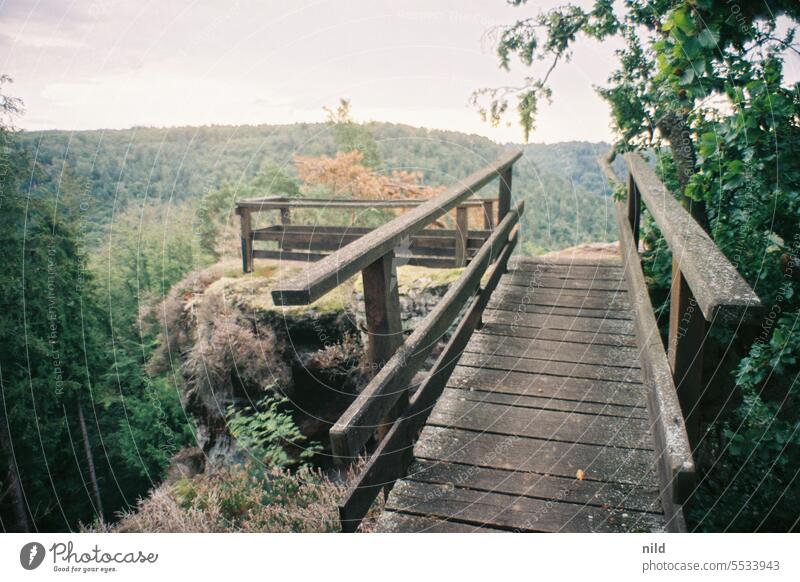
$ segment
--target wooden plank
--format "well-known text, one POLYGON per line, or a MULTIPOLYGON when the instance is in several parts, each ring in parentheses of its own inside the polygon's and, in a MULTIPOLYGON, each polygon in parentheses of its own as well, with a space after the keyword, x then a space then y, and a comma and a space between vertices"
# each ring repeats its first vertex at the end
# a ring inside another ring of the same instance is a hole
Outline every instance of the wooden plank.
POLYGON ((549 410, 590 415, 603 415, 611 417, 648 419, 646 408, 570 400, 538 395, 534 396, 510 394, 490 390, 486 391, 471 387, 467 389, 455 388, 448 388, 443 392, 453 398, 459 398, 473 402, 486 402, 506 406, 513 406, 526 409, 539 410, 549 410))
POLYGON ((514 337, 593 345, 636 347, 635 337, 631 335, 605 334, 586 332, 579 332, 521 326, 513 326, 485 321, 480 331, 485 334, 503 336, 516 336, 514 337))
POLYGON ((501 280, 503 284, 525 287, 530 289, 545 288, 555 289, 590 290, 600 290, 615 291, 623 288, 624 284, 622 280, 586 279, 578 279, 574 278, 566 279, 562 279, 555 277, 539 275, 534 273, 526 273, 519 271, 513 271, 501 280))
MULTIPOLYGON (((252 257, 257 258, 290 261, 313 262, 320 260, 330 255, 320 253, 310 253, 294 251, 268 250, 257 249, 252 252, 252 257)), ((420 257, 409 255, 399 254, 396 259, 403 264, 421 266, 432 268, 452 268, 453 257, 434 257, 426 256, 420 257)))
POLYGON ((522 497, 497 493, 482 492, 443 485, 403 480, 396 485, 387 501, 387 506, 390 510, 421 514, 469 523, 522 532, 597 532, 664 531, 663 516, 647 513, 629 512, 586 505, 522 497))
POLYGON ((524 206, 522 202, 501 223, 470 264, 450 287, 436 306, 422 321, 395 354, 364 389, 331 429, 330 434, 332 452, 339 463, 354 459, 386 414, 396 402, 433 348, 450 326, 469 298, 475 293, 486 270, 504 248, 524 206))
POLYGON ((563 307, 569 307, 625 309, 631 309, 627 291, 586 291, 585 295, 564 294, 557 291, 545 289, 535 289, 528 291, 520 287, 500 285, 493 296, 498 298, 507 303, 513 302, 527 304, 547 305, 563 307))
MULTIPOLYGON (((253 231, 254 240, 261 241, 271 241, 290 244, 296 246, 307 247, 311 246, 323 250, 333 250, 338 249, 359 239, 373 229, 357 229, 365 232, 355 232, 351 229, 342 228, 337 231, 323 231, 321 227, 304 230, 300 230, 295 227, 288 229, 270 227, 253 231)), ((455 253, 455 230, 430 231, 426 229, 423 233, 410 237, 410 243, 409 248, 417 249, 421 248, 440 249, 450 254, 455 253), (428 232, 441 232, 449 235, 448 237, 430 234, 428 232)), ((490 234, 485 236, 476 234, 476 231, 469 231, 466 240, 466 249, 477 249, 483 244, 490 234)))
POLYGON ((456 388, 481 390, 512 395, 537 396, 550 399, 554 398, 581 403, 592 403, 642 407, 646 407, 646 397, 644 386, 637 384, 554 376, 511 371, 472 368, 458 365, 448 381, 448 386, 456 388))
POLYGON ((459 465, 445 462, 434 462, 422 460, 413 463, 408 472, 408 480, 444 485, 449 484, 462 488, 488 492, 501 493, 522 497, 532 497, 547 500, 553 499, 565 502, 584 504, 607 508, 613 508, 656 513, 661 513, 659 493, 656 488, 648 489, 627 484, 612 484, 588 480, 584 480, 531 473, 459 465))
POLYGON ((518 234, 515 230, 493 266, 488 277, 426 378, 410 399, 409 408, 405 415, 393 425, 371 456, 364 468, 348 489, 339 508, 340 522, 344 532, 354 532, 368 512, 375 498, 381 489, 392 484, 395 479, 403 475, 410 460, 411 446, 447 382, 465 345, 478 322, 488 299, 498 282, 517 243, 518 234))
MULTIPOLYGON (((285 226, 278 224, 256 229, 252 232, 273 236, 296 234, 312 234, 362 236, 374 230, 374 227, 363 227, 344 225, 291 224, 285 226)), ((452 243, 454 229, 429 227, 412 236, 424 239, 435 239, 441 244, 452 243)), ((491 234, 491 230, 475 229, 469 231, 469 235, 473 242, 487 239, 491 234)), ((273 238, 264 240, 275 240, 273 238)))
POLYGON ((492 180, 509 167, 522 155, 522 151, 513 151, 486 167, 472 174, 459 185, 450 188, 442 194, 420 205, 311 266, 301 276, 278 285, 272 290, 273 300, 276 305, 302 305, 309 304, 354 275, 400 244, 403 239, 413 235, 457 205, 492 180))
POLYGON ((450 428, 426 426, 414 448, 414 458, 465 464, 481 467, 545 474, 575 479, 578 470, 584 471, 584 478, 588 480, 635 485, 650 489, 659 487, 655 472, 654 451, 560 442, 522 437, 512 437, 488 433, 482 434, 450 428))
POLYGON ((375 525, 375 531, 379 533, 503 533, 503 530, 482 526, 478 526, 455 521, 449 521, 433 517, 415 515, 397 511, 385 510, 378 518, 375 525))
MULTIPOLYGON (((367 200, 347 198, 303 198, 268 197, 264 198, 244 199, 236 202, 237 208, 245 208, 257 211, 264 211, 285 208, 299 208, 316 209, 337 208, 352 209, 365 208, 414 208, 424 204, 431 199, 395 199, 385 200, 371 199, 367 200)), ((496 201, 496 198, 476 198, 463 201, 461 205, 472 208, 482 206, 485 201, 496 201)))
POLYGON ((641 370, 637 368, 628 368, 600 365, 595 365, 554 361, 550 359, 534 359, 487 354, 467 353, 465 352, 460 361, 460 365, 478 368, 485 368, 564 376, 594 380, 606 380, 610 381, 640 383, 641 379, 641 370))
POLYGON ((624 272, 621 266, 604 266, 600 264, 595 266, 587 265, 580 266, 562 265, 540 264, 533 264, 517 260, 517 262, 512 262, 510 266, 512 270, 521 272, 526 274, 531 273, 538 273, 544 276, 549 276, 561 278, 598 279, 619 280, 624 277, 624 272))
POLYGON ((596 257, 589 258, 577 257, 573 257, 565 255, 558 255, 553 257, 543 256, 526 257, 522 256, 515 258, 515 266, 522 264, 533 265, 554 265, 577 266, 599 266, 615 267, 613 266, 621 267, 622 263, 619 257, 610 258, 596 257))
POLYGON ((598 318, 610 320, 632 320, 632 315, 628 309, 612 308, 604 309, 600 308, 580 307, 563 307, 555 305, 541 305, 509 300, 502 296, 494 296, 488 307, 497 310, 505 310, 513 312, 522 313, 598 318))
POLYGON ((621 418, 546 410, 535 410, 484 402, 475 402, 453 396, 453 391, 440 398, 428 419, 427 425, 455 428, 481 433, 489 433, 512 436, 520 436, 569 443, 577 443, 635 449, 652 450, 652 439, 648 431, 648 421, 638 418, 621 418))
POLYGON ((465 351, 473 353, 492 355, 499 355, 522 358, 531 358, 573 363, 602 365, 629 368, 639 368, 637 348, 625 347, 599 346, 523 338, 497 336, 480 332, 474 335, 467 346, 465 351))
POLYGON ((759 318, 764 309, 760 300, 737 270, 723 254, 705 231, 680 204, 658 178, 653 170, 639 153, 629 153, 624 156, 645 205, 656 221, 691 289, 706 320, 713 321, 718 318, 734 322, 753 321, 759 318))
POLYGON ((634 335, 634 326, 631 320, 614 320, 598 318, 538 314, 532 314, 501 310, 487 309, 484 315, 484 321, 504 324, 516 327, 532 327, 558 330, 629 335, 634 335))

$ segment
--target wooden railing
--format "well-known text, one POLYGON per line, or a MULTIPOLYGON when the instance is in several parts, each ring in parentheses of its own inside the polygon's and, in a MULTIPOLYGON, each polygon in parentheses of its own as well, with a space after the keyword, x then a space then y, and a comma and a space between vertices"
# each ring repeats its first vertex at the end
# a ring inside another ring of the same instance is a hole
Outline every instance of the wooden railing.
MULTIPOLYGON (((334 209, 351 211, 351 222, 355 221, 355 214, 375 210, 388 210, 416 208, 428 201, 415 199, 383 200, 328 199, 301 199, 280 197, 241 200, 236 203, 236 213, 240 216, 243 270, 251 273, 255 258, 315 262, 351 243, 374 229, 347 225, 340 226, 292 224, 293 210, 325 210, 334 209), (263 228, 253 228, 253 215, 264 212, 278 212, 279 223, 263 228), (255 241, 276 242, 278 249, 255 249, 255 241)), ((491 234, 495 224, 498 198, 463 201, 455 210, 455 229, 429 228, 410 237, 398 256, 404 263, 436 268, 461 267, 467 263, 491 234), (469 230, 469 209, 478 209, 482 216, 482 229, 469 230)))
POLYGON ((349 490, 340 510, 343 531, 355 531, 380 490, 402 475, 409 461, 413 439, 441 392, 462 350, 476 326, 517 242, 516 227, 523 209, 523 204, 511 207, 512 166, 523 153, 515 150, 475 173, 435 198, 414 205, 410 211, 363 235, 315 263, 295 279, 280 284, 271 291, 275 305, 306 305, 360 273, 363 281, 368 338, 367 356, 376 374, 330 431, 331 447, 337 463, 347 463, 362 455, 368 443, 377 440, 378 444, 363 470, 349 490), (416 327, 409 337, 403 342, 397 281, 395 249, 419 233, 429 234, 425 227, 454 208, 467 208, 466 199, 495 179, 499 179, 498 224, 478 248, 463 272, 436 306, 416 327), (460 315, 464 313, 452 337, 418 389, 410 396, 409 387, 433 349, 460 315))
MULTIPOLYGON (((616 203, 616 216, 619 230, 620 252, 624 261, 626 278, 635 312, 636 329, 644 377, 649 389, 648 406, 660 468, 662 501, 668 519, 682 515, 681 508, 693 488, 695 469, 692 452, 699 435, 699 408, 703 395, 702 360, 708 322, 745 323, 756 319, 762 311, 761 301, 734 267, 720 251, 702 227, 665 187, 648 163, 636 152, 624 155, 629 170, 626 200, 616 203), (654 218, 672 252, 673 257, 668 349, 664 350, 641 265, 639 253, 639 226, 643 203, 654 218)), ((616 185, 619 181, 608 158, 600 161, 609 182, 616 185)))

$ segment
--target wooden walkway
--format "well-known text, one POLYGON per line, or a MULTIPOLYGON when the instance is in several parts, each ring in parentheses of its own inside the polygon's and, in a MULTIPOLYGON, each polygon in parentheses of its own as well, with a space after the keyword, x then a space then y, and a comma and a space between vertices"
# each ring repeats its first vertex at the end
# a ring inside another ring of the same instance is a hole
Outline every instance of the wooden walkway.
POLYGON ((660 498, 656 458, 631 306, 621 260, 574 260, 554 263, 522 258, 511 261, 483 315, 484 325, 470 339, 414 447, 414 459, 405 477, 396 482, 376 526, 379 532, 457 531, 610 532, 664 531, 666 525, 660 498))

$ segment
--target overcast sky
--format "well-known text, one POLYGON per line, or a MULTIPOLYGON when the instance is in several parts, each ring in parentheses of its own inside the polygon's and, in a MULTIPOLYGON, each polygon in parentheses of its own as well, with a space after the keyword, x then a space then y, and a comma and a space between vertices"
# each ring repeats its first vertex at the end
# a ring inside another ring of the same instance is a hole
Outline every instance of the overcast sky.
MULTIPOLYGON (((348 1, 262 0, 0 0, 0 73, 10 74, 16 82, 6 92, 24 99, 26 112, 17 125, 27 129, 76 129, 213 124, 253 124, 324 120, 323 105, 335 105, 339 97, 350 98, 357 121, 377 120, 478 133, 499 141, 522 141, 522 133, 516 123, 495 129, 480 121, 467 99, 479 87, 513 84, 532 72, 517 64, 510 73, 499 71, 493 45, 485 35, 493 26, 510 23, 560 1, 536 2, 521 8, 509 7, 504 0, 352 0, 348 1)), ((613 64, 614 43, 581 42, 572 61, 553 75, 554 103, 540 111, 538 127, 530 141, 611 140, 608 110, 591 86, 604 83, 613 64)))

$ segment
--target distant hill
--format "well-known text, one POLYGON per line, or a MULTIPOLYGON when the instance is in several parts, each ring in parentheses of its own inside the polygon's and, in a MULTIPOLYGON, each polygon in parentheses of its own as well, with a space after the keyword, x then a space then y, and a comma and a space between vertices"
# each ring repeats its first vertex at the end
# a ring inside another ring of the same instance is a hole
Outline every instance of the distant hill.
MULTIPOLYGON (((23 132, 18 138, 45 169, 45 178, 56 186, 65 168, 75 176, 85 180, 90 202, 89 215, 94 234, 99 234, 115 212, 145 201, 181 202, 196 200, 209 190, 226 184, 245 185, 264 167, 277 164, 293 174, 292 156, 334 154, 336 148, 330 127, 324 123, 283 125, 182 127, 178 128, 135 128, 123 130, 23 132)), ((609 149, 608 143, 566 142, 551 145, 535 144, 524 146, 526 155, 517 165, 513 184, 515 197, 526 200, 528 230, 524 241, 528 251, 562 248, 583 242, 614 239, 612 211, 595 158, 609 149)), ((368 123, 378 144, 385 170, 401 169, 422 171, 429 184, 450 184, 495 158, 504 147, 480 136, 386 123, 368 123)), ((481 195, 494 195, 487 188, 481 195)))

